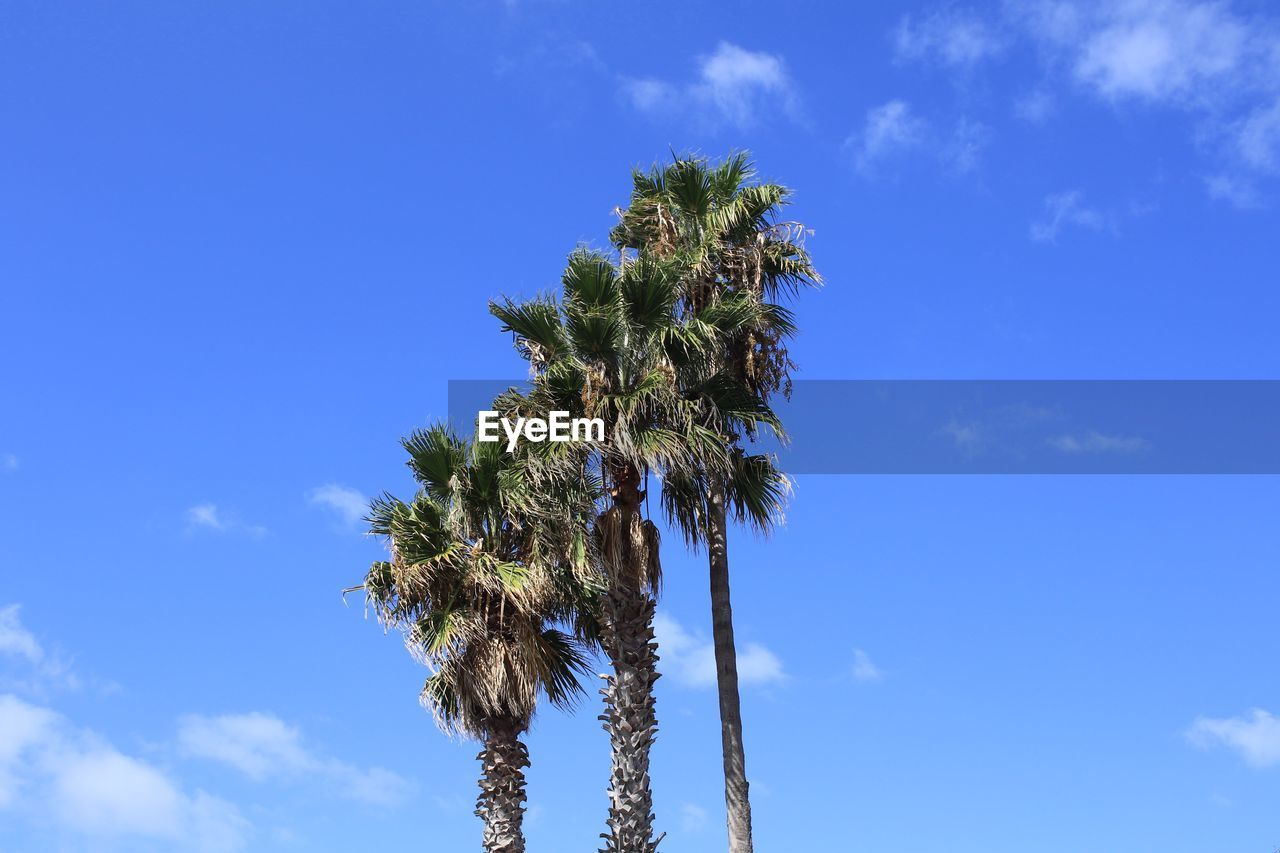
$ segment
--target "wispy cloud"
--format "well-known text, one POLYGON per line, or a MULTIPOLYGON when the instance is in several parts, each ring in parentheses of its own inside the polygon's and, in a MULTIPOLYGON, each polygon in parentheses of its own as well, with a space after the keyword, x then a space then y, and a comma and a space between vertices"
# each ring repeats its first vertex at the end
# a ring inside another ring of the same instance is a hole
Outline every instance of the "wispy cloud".
MULTIPOLYGON (((655 619, 655 628, 665 672, 683 686, 699 688, 714 686, 717 679, 713 644, 698 634, 688 630, 671 617, 660 613, 655 619)), ((758 685, 784 682, 786 677, 781 660, 769 649, 759 643, 747 643, 739 647, 737 660, 739 680, 742 685, 758 685)))
POLYGON ((81 680, 73 671, 70 664, 59 656, 46 650, 33 633, 24 626, 21 617, 21 606, 16 603, 0 607, 0 659, 6 658, 19 664, 21 672, 15 677, 5 677, 4 683, 23 692, 42 693, 49 687, 76 689, 81 686, 81 680))
POLYGON ((799 98, 782 57, 771 53, 752 51, 728 42, 720 42, 713 53, 699 58, 696 78, 692 82, 682 83, 654 78, 629 78, 622 81, 622 92, 632 106, 644 113, 702 117, 714 123, 746 128, 782 115, 796 121, 799 117, 799 98))
POLYGON ((226 764, 256 781, 272 778, 294 781, 318 777, 328 780, 348 798, 378 805, 393 805, 407 798, 409 787, 407 781, 393 772, 380 768, 360 768, 305 748, 300 731, 272 714, 252 712, 217 716, 188 715, 179 721, 178 744, 184 754, 226 764))
POLYGON ((902 100, 892 100, 868 110, 861 131, 850 138, 849 142, 855 149, 855 164, 858 170, 864 174, 874 173, 886 160, 901 154, 922 148, 925 142, 928 126, 924 120, 915 115, 908 103, 902 100))
POLYGON ((310 490, 307 495, 308 502, 313 505, 323 507, 335 513, 345 527, 355 527, 369 513, 370 500, 358 490, 334 483, 330 483, 310 490))
POLYGON ((852 673, 855 680, 859 682, 867 683, 880 681, 883 676, 882 672, 863 649, 855 649, 852 673))
POLYGON ((1014 104, 1015 113, 1032 122, 1043 122, 1054 110, 1059 96, 1053 89, 1082 93, 1119 111, 1133 104, 1179 112, 1192 118, 1190 134, 1217 164, 1205 188, 1212 196, 1242 207, 1256 207, 1258 191, 1251 178, 1280 174, 1280 15, 1241 11, 1230 3, 1213 0, 1036 0, 1004 4, 996 11, 982 13, 946 4, 922 15, 903 17, 890 34, 898 60, 969 69, 999 60, 1015 42, 1027 45, 1040 54, 1044 79, 1014 104))
POLYGON ((687 833, 694 833, 702 831, 707 826, 709 815, 705 809, 695 804, 686 802, 681 805, 681 826, 683 831, 687 833))
POLYGON ((265 527, 244 522, 236 514, 223 510, 213 503, 203 503, 190 507, 186 513, 188 532, 200 530, 222 532, 240 532, 256 538, 265 535, 267 531, 265 527))
POLYGON ((99 844, 106 842, 160 844, 170 850, 222 853, 243 849, 250 827, 235 805, 199 790, 187 789, 154 764, 123 753, 91 731, 77 727, 57 712, 6 694, 0 697, 0 807, 17 806, 16 813, 42 825, 99 844))
POLYGON ((1222 173, 1205 177, 1205 189, 1211 198, 1228 203, 1237 209, 1248 210, 1263 207, 1262 196, 1253 180, 1240 174, 1222 173))
POLYGON ((24 659, 31 664, 40 664, 44 658, 44 651, 34 635, 22 624, 20 616, 20 604, 11 604, 0 608, 0 655, 12 655, 24 659))
POLYGON ((1214 746, 1224 746, 1236 752, 1248 763, 1257 767, 1267 767, 1280 765, 1280 718, 1262 709, 1254 709, 1244 716, 1228 718, 1198 718, 1186 733, 1187 738, 1193 743, 1203 748, 1214 746))
POLYGON ((943 161, 955 172, 963 174, 976 170, 980 163, 982 155, 990 142, 992 135, 991 130, 984 124, 968 117, 961 117, 941 152, 943 161))
POLYGON ((1055 436, 1048 439, 1048 445, 1061 452, 1074 454, 1091 453, 1131 453, 1148 449, 1149 445, 1144 438, 1132 436, 1108 435, 1092 430, 1080 435, 1065 435, 1055 436))
POLYGON ((915 112, 909 103, 899 98, 868 109, 862 127, 846 140, 846 147, 853 151, 855 168, 863 177, 872 178, 882 177, 912 156, 922 156, 955 173, 965 173, 975 170, 991 137, 990 129, 980 122, 968 117, 961 117, 949 131, 939 129, 915 112))
POLYGON ((982 442, 982 427, 975 421, 961 421, 954 418, 941 428, 940 433, 952 439, 956 446, 962 450, 971 451, 975 450, 982 442))
POLYGON ((1107 225, 1107 218, 1099 211, 1085 204, 1083 191, 1075 190, 1048 195, 1044 200, 1044 218, 1033 222, 1030 227, 1030 236, 1033 241, 1054 244, 1061 232, 1068 227, 1072 227, 1096 231, 1104 229, 1107 225))
POLYGON ((0 453, 0 470, 10 471, 17 470, 20 464, 19 458, 14 454, 10 452, 0 453))
POLYGON ((973 11, 947 7, 930 12, 921 17, 903 16, 891 36, 897 58, 901 61, 934 61, 950 67, 967 67, 997 55, 1004 50, 1004 39, 996 27, 973 11))
POLYGON ((1053 95, 1044 89, 1036 89, 1019 97, 1014 104, 1014 115, 1031 124, 1042 124, 1055 114, 1057 107, 1057 101, 1053 95))

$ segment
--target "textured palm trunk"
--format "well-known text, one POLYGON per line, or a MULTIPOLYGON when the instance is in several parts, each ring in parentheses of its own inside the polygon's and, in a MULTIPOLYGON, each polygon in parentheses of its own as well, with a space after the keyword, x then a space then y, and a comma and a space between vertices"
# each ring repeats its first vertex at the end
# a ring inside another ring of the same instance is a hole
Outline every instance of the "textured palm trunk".
POLYGON ((600 517, 599 525, 609 588, 602 600, 601 644, 612 665, 613 673, 605 676, 604 709, 600 719, 611 740, 612 765, 608 792, 610 803, 602 853, 655 853, 661 838, 654 839, 654 817, 650 773, 650 752, 658 731, 653 689, 658 676, 654 629, 655 599, 649 591, 656 562, 656 530, 640 515, 638 483, 625 477, 615 492, 614 506, 600 517))
POLYGON ((752 853, 753 847, 749 785, 746 775, 735 643, 732 616, 727 549, 727 527, 724 486, 720 478, 713 478, 710 486, 707 539, 709 557, 713 636, 720 710, 729 853, 752 853))
POLYGON ((484 821, 483 849, 488 853, 524 853, 525 847, 522 824, 525 810, 526 792, 525 768, 530 765, 527 748, 519 738, 527 728, 527 723, 511 721, 497 724, 492 730, 478 759, 482 762, 481 792, 477 800, 476 814, 484 821))

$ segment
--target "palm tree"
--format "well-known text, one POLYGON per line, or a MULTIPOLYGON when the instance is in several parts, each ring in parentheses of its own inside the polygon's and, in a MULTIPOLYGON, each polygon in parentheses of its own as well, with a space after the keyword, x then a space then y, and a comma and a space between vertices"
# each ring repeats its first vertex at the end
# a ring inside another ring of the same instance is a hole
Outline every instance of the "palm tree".
POLYGON ((610 806, 602 853, 654 853, 662 837, 655 838, 649 755, 658 730, 653 690, 658 675, 653 620, 661 579, 658 529, 645 513, 648 474, 653 470, 665 476, 691 476, 696 470, 713 470, 724 458, 721 440, 696 420, 697 406, 681 396, 678 375, 701 358, 706 336, 698 329, 675 319, 679 271, 676 264, 643 254, 622 270, 601 253, 580 250, 571 255, 562 280, 562 299, 491 303, 491 310, 516 337, 517 350, 530 362, 534 382, 528 394, 511 393, 494 404, 515 415, 563 410, 577 416, 604 419, 606 436, 601 442, 545 445, 599 480, 604 490, 593 528, 593 551, 604 587, 596 605, 600 643, 613 668, 602 691, 605 709, 601 719, 611 738, 610 806))
POLYGON ((804 227, 778 218, 791 192, 777 183, 752 183, 755 171, 745 154, 736 154, 714 168, 701 158, 678 158, 666 168, 633 173, 633 194, 610 238, 624 256, 628 249, 677 260, 684 271, 676 311, 685 318, 713 314, 718 318, 714 376, 685 387, 686 394, 703 402, 704 422, 718 432, 733 462, 725 472, 705 468, 694 476, 664 480, 664 507, 693 546, 705 541, 709 560, 713 634, 717 671, 730 853, 752 853, 752 832, 729 583, 727 514, 766 532, 781 516, 789 482, 766 455, 746 455, 740 443, 765 425, 785 440, 782 427, 768 404, 777 391, 790 395, 792 364, 785 345, 796 331, 790 312, 776 301, 821 282, 803 245, 804 227))
POLYGON ((585 545, 573 516, 582 490, 569 481, 554 495, 536 492, 520 457, 504 454, 498 444, 462 442, 441 425, 418 431, 402 442, 421 490, 410 503, 387 495, 372 502, 371 532, 387 538, 392 558, 372 564, 363 587, 383 623, 404 630, 409 648, 433 669, 420 696, 445 732, 482 741, 480 793, 475 813, 484 820, 483 845, 487 853, 524 853, 522 825, 526 796, 525 769, 530 763, 522 737, 529 728, 540 695, 558 707, 567 707, 582 691, 577 677, 589 663, 582 641, 554 627, 572 618, 582 596, 576 579, 585 569, 585 545))

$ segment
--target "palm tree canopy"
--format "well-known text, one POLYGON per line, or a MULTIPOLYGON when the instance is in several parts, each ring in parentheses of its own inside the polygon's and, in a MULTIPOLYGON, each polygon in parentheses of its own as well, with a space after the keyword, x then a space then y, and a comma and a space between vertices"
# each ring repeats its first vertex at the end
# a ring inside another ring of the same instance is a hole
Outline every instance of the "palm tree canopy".
POLYGON ((462 441, 441 425, 417 431, 403 441, 420 492, 409 503, 386 494, 372 502, 370 532, 386 537, 392 557, 373 564, 364 582, 370 602, 384 624, 404 630, 409 648, 433 669, 421 696, 446 732, 484 738, 495 724, 530 720, 541 695, 557 706, 569 706, 582 692, 578 677, 589 665, 584 642, 555 626, 571 619, 584 592, 580 582, 588 573, 584 526, 568 522, 576 500, 568 490, 552 500, 534 490, 519 455, 505 454, 499 444, 462 441))
POLYGON ((693 315, 712 307, 737 318, 737 328, 725 338, 727 364, 733 367, 737 379, 765 402, 777 390, 789 394, 791 365, 785 344, 795 333, 794 317, 780 302, 822 282, 803 243, 807 230, 799 223, 781 219, 792 192, 778 183, 755 183, 756 171, 747 154, 739 152, 714 167, 703 157, 677 157, 671 164, 633 173, 632 197, 611 234, 612 243, 624 252, 628 249, 680 259, 685 273, 681 280, 680 299, 682 310, 693 315))
MULTIPOLYGON (((714 166, 701 157, 678 157, 669 165, 634 172, 631 198, 610 238, 621 251, 633 250, 671 260, 682 271, 676 308, 687 325, 708 329, 702 339, 705 373, 684 375, 683 395, 700 403, 702 422, 719 433, 728 447, 729 461, 719 477, 732 518, 764 532, 781 520, 791 482, 768 455, 744 453, 737 445, 739 437, 753 437, 764 427, 785 442, 784 426, 769 404, 774 393, 790 394, 793 365, 786 346, 797 330, 792 312, 779 301, 795 296, 801 288, 818 286, 822 282, 804 245, 805 228, 781 217, 792 193, 780 184, 756 182, 756 170, 746 154, 739 153, 714 166)), ((663 481, 663 508, 694 547, 703 537, 710 471, 679 472, 663 481)))
POLYGON ((540 453, 576 456, 611 489, 622 471, 672 473, 728 464, 720 437, 700 416, 700 408, 681 391, 689 376, 707 376, 708 355, 718 336, 717 325, 731 322, 722 315, 681 318, 676 310, 681 278, 680 261, 644 254, 622 268, 604 253, 581 249, 569 256, 559 300, 544 297, 520 303, 509 300, 491 303, 490 310, 516 338, 516 348, 530 363, 534 381, 529 393, 508 392, 495 403, 513 414, 545 414, 553 410, 566 411, 575 417, 601 418, 605 424, 605 441, 592 444, 541 445, 540 453))

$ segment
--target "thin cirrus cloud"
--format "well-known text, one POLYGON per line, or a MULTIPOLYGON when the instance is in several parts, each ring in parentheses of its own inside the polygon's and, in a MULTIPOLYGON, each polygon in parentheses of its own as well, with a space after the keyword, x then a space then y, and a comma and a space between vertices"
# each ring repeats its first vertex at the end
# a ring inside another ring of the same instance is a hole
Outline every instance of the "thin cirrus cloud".
POLYGON ((871 683, 880 681, 883 677, 883 673, 864 649, 855 649, 852 673, 855 680, 864 683, 871 683))
MULTIPOLYGON (((655 618, 654 626, 665 671, 678 683, 686 687, 703 688, 715 686, 717 678, 713 643, 689 630, 668 615, 659 613, 655 618)), ((758 643, 748 643, 740 647, 737 659, 739 680, 742 685, 761 685, 783 683, 787 678, 781 660, 769 649, 758 643)))
POLYGON ((699 58, 695 78, 687 82, 676 82, 655 78, 627 78, 622 81, 622 91, 626 100, 640 112, 656 116, 696 116, 716 124, 747 128, 780 114, 797 121, 800 117, 799 97, 781 56, 762 51, 752 51, 728 42, 720 42, 712 53, 699 58))
POLYGON ((310 504, 324 508, 333 513, 345 527, 354 528, 368 513, 370 504, 369 499, 358 490, 335 483, 330 483, 311 490, 307 493, 307 499, 310 504))
POLYGON ((893 31, 891 38, 897 60, 905 62, 933 59, 951 67, 968 67, 1000 54, 1005 48, 1004 38, 996 28, 972 11, 950 7, 930 11, 922 16, 905 15, 893 31))
POLYGON ((707 810, 699 805, 687 802, 682 804, 680 809, 682 830, 687 833, 696 833, 702 831, 707 825, 709 818, 707 810))
POLYGON ((1198 718, 1185 734, 1190 742, 1204 749, 1216 746, 1223 746, 1235 752, 1249 764, 1261 768, 1280 765, 1280 718, 1262 709, 1253 709, 1246 715, 1228 718, 1198 718))
POLYGON ((148 844, 147 850, 158 844, 167 850, 224 853, 243 849, 251 827, 234 804, 200 790, 187 788, 151 762, 124 754, 94 732, 77 726, 56 711, 5 693, 0 700, 0 808, 32 822, 42 834, 55 832, 99 846, 105 842, 148 844))
POLYGON ((1029 231, 1030 238, 1036 242, 1054 244, 1065 230, 1072 228, 1094 231, 1100 231, 1108 228, 1108 217, 1098 210, 1086 204, 1083 191, 1072 190, 1046 196, 1043 202, 1044 209, 1042 218, 1032 222, 1029 231))
POLYGON ((1182 112, 1194 120, 1189 134, 1210 159, 1212 172, 1203 178, 1208 195, 1242 208, 1262 206, 1258 181, 1280 173, 1280 15, 1244 12, 1229 3, 1212 0, 1043 0, 1002 6, 999 11, 987 13, 944 5, 920 18, 903 17, 891 34, 897 60, 953 69, 958 66, 972 69, 1012 54, 1011 46, 1022 45, 1038 58, 1043 79, 1031 95, 1023 94, 1014 104, 1014 112, 1037 124, 1050 118, 1058 100, 1052 90, 1081 93, 1119 110, 1133 104, 1182 112))
POLYGON ((865 178, 881 178, 892 172, 912 157, 922 156, 957 174, 969 173, 978 167, 983 152, 990 140, 990 131, 985 125, 969 117, 962 117, 946 132, 938 130, 933 124, 917 114, 909 102, 901 99, 894 99, 871 108, 867 111, 861 128, 849 136, 844 145, 853 152, 855 170, 865 178))
POLYGON ((1061 452, 1072 454, 1099 453, 1132 453, 1149 449, 1149 444, 1145 439, 1135 436, 1111 435, 1092 430, 1079 435, 1067 434, 1048 438, 1049 446, 1061 452))
POLYGON ((301 732, 274 715, 260 712, 216 716, 188 715, 179 720, 178 745, 183 754, 220 763, 236 770, 255 781, 320 779, 347 798, 374 805, 389 806, 403 802, 409 794, 409 783, 397 774, 382 768, 361 768, 311 750, 304 745, 301 732))
POLYGON ((210 501, 189 507, 186 512, 187 532, 210 531, 222 533, 239 533, 256 538, 264 536, 267 532, 265 527, 244 522, 234 513, 223 509, 210 501))
POLYGON ((0 454, 0 470, 13 471, 19 468, 20 463, 18 458, 14 453, 7 452, 0 454))
POLYGON ((49 687, 76 689, 81 686, 81 680, 72 670, 70 665, 58 655, 45 649, 37 638, 22 622, 20 604, 11 604, 0 607, 0 660, 16 661, 23 672, 16 678, 5 678, 4 683, 10 686, 20 686, 29 691, 42 693, 49 687))

